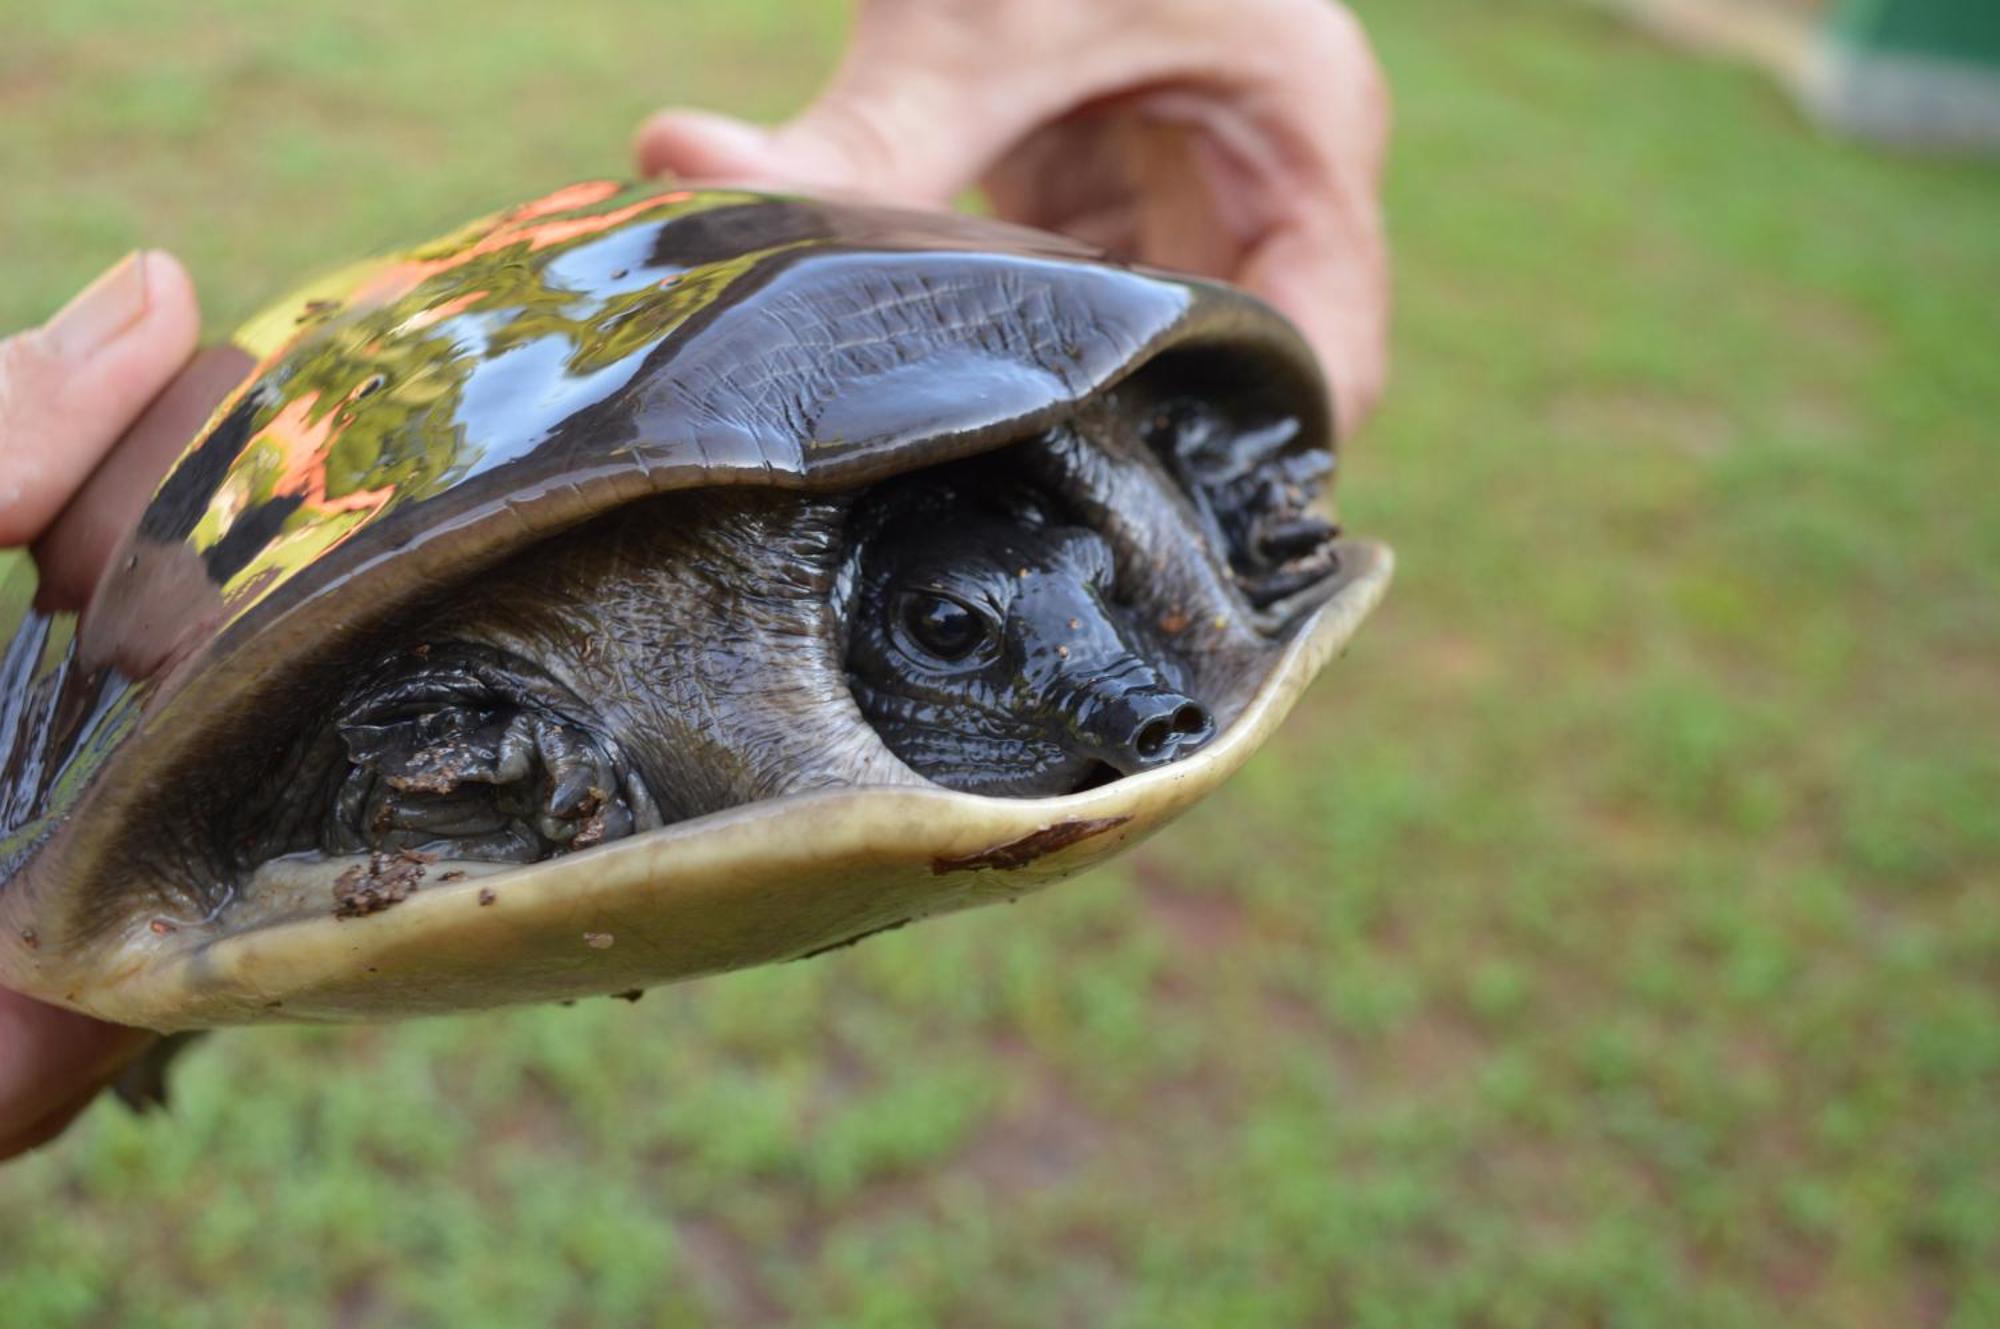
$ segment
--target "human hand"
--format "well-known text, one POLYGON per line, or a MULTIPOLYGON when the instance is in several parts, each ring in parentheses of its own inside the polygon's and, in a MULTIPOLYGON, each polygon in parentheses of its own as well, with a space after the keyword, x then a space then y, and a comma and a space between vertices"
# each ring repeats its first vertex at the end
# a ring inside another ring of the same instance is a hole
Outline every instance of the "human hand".
MULTIPOLYGON (((44 535, 100 460, 190 356, 199 332, 199 312, 192 284, 178 262, 162 252, 132 255, 99 278, 43 326, 0 341, 0 546, 26 546, 44 535)), ((0 1160, 30 1150, 58 1134, 153 1036, 142 1031, 113 1026, 0 989, 0 1160)))
POLYGON ((800 116, 772 130, 700 111, 665 110, 643 124, 635 146, 642 171, 861 193, 912 206, 940 207, 978 183, 1001 218, 1073 234, 1128 259, 1229 280, 1249 288, 1286 313, 1313 344, 1332 383, 1342 430, 1350 432, 1380 396, 1386 373, 1387 265, 1378 194, 1389 121, 1386 86, 1359 23, 1345 7, 1325 0, 1008 0, 862 0, 849 50, 829 86, 800 116))

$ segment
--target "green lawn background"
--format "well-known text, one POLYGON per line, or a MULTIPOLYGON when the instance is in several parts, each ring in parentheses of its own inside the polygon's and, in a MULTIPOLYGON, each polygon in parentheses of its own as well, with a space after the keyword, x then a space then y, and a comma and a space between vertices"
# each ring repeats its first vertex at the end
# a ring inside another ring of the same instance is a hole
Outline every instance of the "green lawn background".
MULTIPOLYGON (((1941 1325, 2000 1322, 2000 174, 1974 164, 1888 159, 1820 139, 1756 76, 1656 49, 1592 9, 1553 0, 1376 0, 1361 7, 1393 77, 1400 128, 1388 200, 1399 270, 1395 388, 1344 470, 1344 515, 1403 555, 1392 601, 1269 749, 1228 789, 1129 863, 1023 905, 919 926, 819 960, 619 1001, 385 1028, 237 1032, 189 1057, 172 1118, 139 1120, 100 1105, 60 1145, 0 1173, 0 1320, 11 1325, 1941 1325)), ((168 245, 197 271, 216 333, 301 275, 581 177, 625 171, 629 130, 653 106, 684 101, 774 117, 798 105, 829 67, 846 15, 822 3, 298 3, 0 0, 0 328, 35 322, 129 246, 168 245)))

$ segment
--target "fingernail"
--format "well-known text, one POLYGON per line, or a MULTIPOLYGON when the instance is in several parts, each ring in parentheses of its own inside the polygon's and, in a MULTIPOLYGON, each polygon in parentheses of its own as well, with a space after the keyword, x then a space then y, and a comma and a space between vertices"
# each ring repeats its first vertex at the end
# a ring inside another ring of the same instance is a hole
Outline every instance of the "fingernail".
POLYGON ((140 319, 147 310, 148 290, 144 252, 133 252, 98 277, 46 323, 41 331, 44 345, 57 356, 76 362, 88 359, 140 319))

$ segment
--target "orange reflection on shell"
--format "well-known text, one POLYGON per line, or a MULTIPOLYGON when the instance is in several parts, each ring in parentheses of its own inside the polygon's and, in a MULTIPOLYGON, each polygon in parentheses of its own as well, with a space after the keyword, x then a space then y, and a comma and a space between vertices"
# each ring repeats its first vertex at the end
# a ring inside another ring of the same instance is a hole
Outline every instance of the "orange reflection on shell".
MULTIPOLYGON (((229 592, 229 600, 240 608, 261 599, 284 578, 271 575, 276 569, 294 569, 344 543, 394 502, 398 490, 392 485, 329 497, 326 462, 344 424, 341 411, 329 410, 317 421, 311 417, 321 395, 313 392, 285 405, 259 432, 243 456, 262 444, 277 451, 283 466, 269 497, 300 496, 302 513, 320 514, 322 521, 291 520, 229 592)), ((389 306, 428 281, 480 257, 526 243, 531 252, 613 230, 652 210, 689 201, 697 194, 684 188, 660 189, 610 211, 586 216, 564 215, 615 198, 624 187, 611 180, 568 186, 496 216, 482 235, 476 230, 442 254, 388 259, 365 276, 337 302, 349 311, 389 306)), ((412 314, 398 331, 421 331, 467 310, 489 293, 484 290, 460 293, 412 314)), ((231 485, 216 496, 224 530, 255 499, 231 485)), ((307 328, 265 357, 245 383, 253 383, 286 358, 313 329, 307 328)))
POLYGON ((411 258, 393 262, 358 286, 349 300, 350 305, 384 304, 399 299, 432 276, 459 267, 477 257, 525 242, 532 251, 611 230, 652 209, 693 197, 687 190, 660 191, 608 212, 580 217, 554 215, 596 202, 617 192, 617 185, 601 181, 596 186, 573 186, 502 214, 485 235, 438 258, 411 258))
POLYGON ((315 422, 310 416, 320 394, 311 393, 286 405, 262 430, 262 440, 277 447, 285 466, 273 487, 273 497, 301 496, 305 509, 330 513, 380 510, 395 493, 393 486, 355 492, 331 498, 327 494, 326 465, 335 437, 336 412, 328 412, 315 422))

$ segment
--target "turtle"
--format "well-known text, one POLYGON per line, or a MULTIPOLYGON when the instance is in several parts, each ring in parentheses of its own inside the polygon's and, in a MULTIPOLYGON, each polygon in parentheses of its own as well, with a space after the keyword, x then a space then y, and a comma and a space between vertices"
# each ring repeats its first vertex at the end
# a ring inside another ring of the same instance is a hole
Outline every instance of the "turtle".
POLYGON ((213 407, 185 447, 130 438, 42 542, 39 590, 16 560, 6 601, 13 628, 0 668, 0 984, 103 1018, 167 1033, 257 1022, 370 1020, 607 994, 820 953, 932 914, 1017 898, 1119 854, 1207 795, 1264 741, 1385 591, 1388 549, 1342 535, 1324 514, 1334 459, 1334 407, 1309 348, 1285 319, 1242 290, 1122 262, 1080 242, 991 220, 733 188, 593 180, 491 215, 432 242, 321 277, 244 325, 225 371, 199 363, 213 407), (118 533, 94 581, 61 564, 77 529, 118 533))

